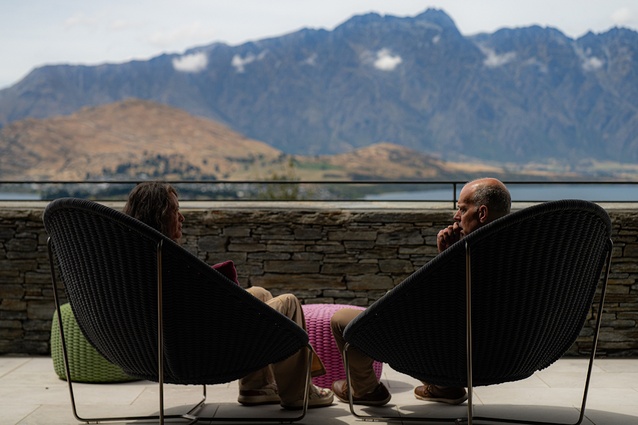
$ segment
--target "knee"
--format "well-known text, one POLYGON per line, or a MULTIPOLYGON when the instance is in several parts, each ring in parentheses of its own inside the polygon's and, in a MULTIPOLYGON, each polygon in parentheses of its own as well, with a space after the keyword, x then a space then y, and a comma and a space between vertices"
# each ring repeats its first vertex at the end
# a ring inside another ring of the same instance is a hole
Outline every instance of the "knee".
POLYGON ((289 317, 293 316, 302 309, 301 304, 297 297, 291 294, 283 294, 273 298, 267 302, 268 305, 276 310, 289 317))
POLYGON ((257 286, 253 286, 246 289, 249 293, 263 302, 267 302, 273 298, 272 294, 269 291, 262 287, 257 286))
POLYGON ((301 309, 301 304, 297 297, 295 295, 291 294, 283 294, 276 297, 279 301, 281 303, 287 307, 289 309, 301 309))
POLYGON ((336 311, 332 316, 330 322, 331 329, 333 334, 337 334, 342 335, 345 328, 361 311, 356 309, 348 308, 344 308, 336 311))

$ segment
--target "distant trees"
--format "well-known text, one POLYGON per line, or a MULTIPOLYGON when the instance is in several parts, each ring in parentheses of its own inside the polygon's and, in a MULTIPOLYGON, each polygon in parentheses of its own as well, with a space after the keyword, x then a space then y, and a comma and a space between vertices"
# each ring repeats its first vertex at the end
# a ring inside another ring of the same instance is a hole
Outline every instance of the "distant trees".
POLYGON ((280 183, 271 183, 260 185, 257 190, 257 198, 264 200, 300 200, 309 198, 312 192, 307 189, 305 191, 299 183, 293 183, 299 181, 295 168, 295 161, 290 155, 284 165, 281 173, 274 172, 264 180, 274 182, 282 182, 280 183))

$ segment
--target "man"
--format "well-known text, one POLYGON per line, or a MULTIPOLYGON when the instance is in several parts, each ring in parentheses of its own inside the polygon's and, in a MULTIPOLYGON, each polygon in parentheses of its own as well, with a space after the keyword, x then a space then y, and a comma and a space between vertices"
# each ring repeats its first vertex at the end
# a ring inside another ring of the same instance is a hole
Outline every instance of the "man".
MULTIPOLYGON (((453 218, 454 223, 439 231, 437 235, 437 249, 441 252, 475 230, 509 213, 511 208, 511 196, 505 185, 495 178, 482 178, 467 183, 461 191, 458 203, 458 209, 453 218)), ((384 385, 377 380, 373 367, 373 360, 355 349, 349 349, 349 358, 354 404, 374 406, 386 405, 390 400, 391 395, 384 385)), ((467 393, 464 387, 442 387, 423 382, 424 385, 418 386, 414 389, 415 398, 422 400, 441 402, 454 405, 462 403, 467 399, 467 393)), ((342 353, 346 342, 342 336, 345 328, 361 311, 347 308, 336 312, 331 319, 331 328, 338 348, 342 353)), ((347 384, 344 379, 333 382, 332 389, 336 397, 343 402, 348 402, 347 384)))

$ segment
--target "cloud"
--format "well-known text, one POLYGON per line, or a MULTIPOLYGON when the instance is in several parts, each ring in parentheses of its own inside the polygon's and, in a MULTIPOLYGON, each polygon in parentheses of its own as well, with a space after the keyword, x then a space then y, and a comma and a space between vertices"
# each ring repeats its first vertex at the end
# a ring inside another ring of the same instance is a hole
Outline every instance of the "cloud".
POLYGON ((98 24, 98 20, 95 18, 89 17, 82 13, 75 13, 64 21, 64 27, 67 29, 78 27, 93 27, 98 24))
POLYGON ((117 19, 112 21, 109 25, 109 29, 111 30, 118 31, 124 30, 137 29, 140 25, 140 24, 132 22, 122 19, 117 19))
POLYGON ((633 15, 631 11, 628 7, 623 7, 616 10, 611 14, 611 18, 613 22, 617 25, 622 26, 626 25, 632 22, 633 18, 633 15))
POLYGON ((214 33, 210 28, 204 27, 201 23, 196 21, 187 25, 181 26, 168 31, 157 31, 149 36, 147 40, 151 45, 164 49, 177 44, 192 43, 202 39, 208 39, 213 37, 214 33))
POLYGON ((315 53, 313 53, 313 54, 306 58, 302 63, 306 65, 314 66, 316 65, 316 61, 318 57, 319 56, 315 53))
POLYGON ((605 60, 598 57, 592 55, 591 49, 582 50, 581 48, 576 47, 575 52, 581 61, 581 65, 584 71, 595 71, 603 67, 605 63, 605 60))
POLYGON ((525 66, 534 66, 538 68, 539 72, 544 73, 548 73, 548 66, 537 59, 535 58, 530 58, 523 62, 525 66))
POLYGON ((486 57, 483 62, 484 65, 490 68, 494 68, 502 66, 512 61, 516 58, 516 52, 508 52, 503 54, 499 54, 492 50, 487 48, 481 48, 486 57))
POLYGON ((247 54, 243 59, 240 55, 234 55, 231 61, 231 65, 235 68, 238 73, 242 73, 245 72, 245 66, 257 60, 262 60, 266 54, 265 50, 258 55, 255 55, 252 53, 247 54))
POLYGON ((402 58, 397 55, 393 55, 389 49, 382 49, 377 52, 376 57, 374 61, 374 67, 380 70, 385 71, 393 71, 398 65, 402 63, 402 58))
POLYGON ((78 12, 65 19, 63 24, 65 29, 69 30, 82 28, 83 29, 106 31, 118 31, 136 29, 140 27, 140 23, 133 22, 120 18, 111 18, 105 14, 95 13, 91 15, 87 15, 81 12, 78 12))
POLYGON ((604 65, 604 60, 600 59, 596 57, 587 57, 589 58, 584 58, 583 61, 582 66, 585 71, 594 71, 599 69, 603 67, 604 65))
POLYGON ((173 66, 176 71, 182 72, 193 73, 197 73, 203 71, 207 67, 208 63, 208 59, 205 53, 199 52, 175 58, 172 61, 173 66))

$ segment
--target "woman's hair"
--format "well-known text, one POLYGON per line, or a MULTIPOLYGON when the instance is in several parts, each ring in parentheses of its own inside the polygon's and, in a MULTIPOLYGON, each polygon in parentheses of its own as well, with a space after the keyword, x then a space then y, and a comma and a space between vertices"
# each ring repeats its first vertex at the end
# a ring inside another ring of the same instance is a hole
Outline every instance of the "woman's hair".
POLYGON ((168 183, 157 181, 141 182, 129 193, 127 201, 123 209, 123 212, 139 220, 166 235, 170 234, 169 225, 169 218, 175 206, 172 201, 171 194, 177 195, 177 191, 168 183))

